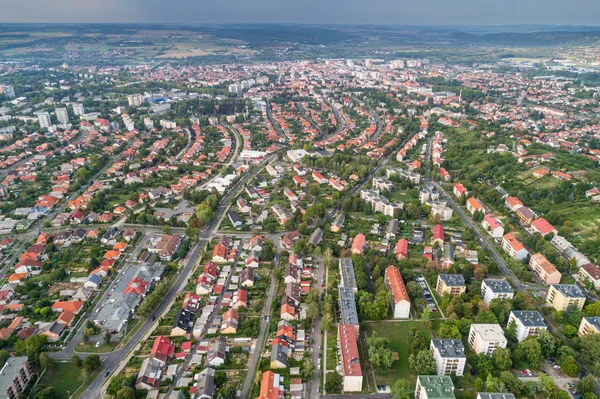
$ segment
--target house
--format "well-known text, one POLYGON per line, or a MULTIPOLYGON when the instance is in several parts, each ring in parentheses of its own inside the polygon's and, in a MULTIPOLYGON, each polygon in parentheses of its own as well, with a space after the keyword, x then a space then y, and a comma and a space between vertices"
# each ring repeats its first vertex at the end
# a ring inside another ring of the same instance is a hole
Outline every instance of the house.
POLYGON ((450 376, 426 375, 420 375, 417 377, 417 381, 414 399, 455 399, 453 382, 450 376))
POLYGON ((476 197, 471 197, 467 200, 466 205, 466 207, 472 216, 473 215, 477 212, 483 212, 486 210, 480 200, 475 198, 476 197))
POLYGON ((280 315, 281 319, 288 321, 292 321, 297 320, 298 315, 297 314, 296 308, 295 306, 288 303, 282 301, 282 303, 280 311, 280 315))
POLYGON ((398 231, 398 220, 394 219, 393 219, 388 222, 388 223, 386 231, 385 238, 389 240, 394 239, 395 239, 398 231))
POLYGON ((231 303, 232 303, 231 307, 234 309, 238 310, 240 307, 247 308, 247 292, 245 288, 239 288, 235 293, 232 299, 231 303))
POLYGON ((514 296, 514 292, 508 281, 505 279, 483 279, 481 286, 481 295, 485 303, 490 304, 492 300, 497 299, 503 300, 508 299, 512 299, 514 296))
POLYGON ((549 304, 558 311, 564 311, 571 307, 573 307, 582 310, 586 300, 586 296, 583 290, 577 284, 554 284, 549 287, 546 299, 546 303, 549 304))
POLYGON ((466 358, 464 346, 460 339, 447 339, 433 338, 430 343, 430 349, 436 362, 436 375, 449 375, 453 374, 457 376, 462 376, 464 372, 464 368, 466 364, 466 358))
POLYGON ((450 243, 445 243, 443 246, 443 256, 442 269, 446 270, 447 269, 451 267, 455 260, 455 255, 454 246, 450 243))
POLYGON ((455 183, 453 190, 454 195, 458 198, 462 197, 464 194, 464 196, 468 195, 468 190, 460 183, 455 183))
POLYGON ((158 254, 161 260, 166 261, 171 261, 176 252, 179 250, 183 241, 182 237, 175 235, 161 235, 159 239, 152 242, 148 248, 148 251, 151 253, 158 254))
POLYGON ((549 234, 553 234, 554 236, 558 235, 558 230, 547 221, 547 220, 543 218, 539 218, 531 222, 531 228, 534 232, 538 233, 544 237, 549 234))
POLYGON ((340 213, 341 214, 337 215, 332 224, 330 228, 330 231, 333 232, 339 232, 341 228, 342 228, 345 221, 345 215, 340 213))
POLYGON ((243 223, 237 212, 234 210, 229 210, 227 213, 229 220, 234 228, 236 229, 240 229, 243 225, 243 223))
POLYGON ((436 243, 437 242, 441 247, 444 243, 445 237, 444 227, 440 224, 436 224, 433 229, 433 235, 431 243, 432 245, 436 243))
POLYGON ((190 312, 184 309, 179 309, 176 314, 171 331, 170 336, 188 336, 191 334, 195 320, 195 313, 190 312))
POLYGON ((579 329, 578 330, 578 334, 580 337, 591 333, 596 334, 600 333, 600 317, 583 317, 580 323, 579 329))
POLYGON ((283 383, 283 377, 276 373, 272 371, 268 370, 262 374, 259 395, 256 399, 285 399, 285 389, 283 383))
POLYGON ((500 324, 471 324, 470 331, 468 337, 468 342, 471 349, 478 354, 493 355, 498 347, 506 348, 507 342, 500 324))
POLYGON ((291 351, 289 342, 287 340, 280 338, 275 338, 272 343, 272 348, 270 362, 270 368, 273 369, 288 368, 288 355, 291 351))
POLYGON ((251 213, 251 207, 249 206, 244 198, 238 198, 238 200, 236 201, 239 211, 244 214, 248 214, 251 213))
POLYGON ((321 228, 318 228, 314 230, 314 231, 311 235, 308 241, 308 244, 315 246, 319 244, 322 239, 324 232, 321 228))
POLYGON ((388 266, 385 271, 385 283, 388 289, 392 293, 391 304, 395 319, 399 319, 401 318, 405 319, 410 317, 410 305, 411 307, 410 299, 398 268, 394 266, 388 266))
POLYGON ((221 334, 234 334, 237 332, 238 322, 238 314, 237 310, 232 308, 226 312, 222 315, 221 324, 221 334))
POLYGON ((226 354, 227 350, 226 339, 224 336, 218 336, 210 341, 209 348, 207 352, 205 362, 205 366, 217 367, 223 365, 225 362, 226 354))
POLYGON ((537 337, 542 330, 547 330, 547 326, 542 316, 538 311, 522 310, 513 310, 510 314, 507 325, 507 328, 511 323, 515 323, 517 330, 516 336, 519 342, 523 341, 529 337, 537 337))
POLYGON ((500 239, 504 234, 504 228, 502 224, 495 216, 488 212, 484 217, 484 218, 481 224, 484 229, 488 232, 492 238, 500 239))
POLYGON ((239 275, 239 285, 243 287, 253 287, 254 283, 254 269, 251 267, 247 267, 243 269, 242 270, 239 275))
POLYGON ((75 314, 79 314, 79 313, 83 307, 84 303, 77 301, 58 301, 53 304, 51 308, 53 312, 61 313, 65 311, 70 311, 75 314))
POLYGON ((174 356, 175 346, 173 342, 169 338, 162 336, 156 337, 154 342, 150 353, 150 357, 160 361, 165 365, 169 363, 174 356))
POLYGON ((457 296, 462 294, 466 292, 466 284, 464 278, 461 274, 439 274, 436 285, 436 292, 441 296, 448 294, 452 296, 457 296))
POLYGON ((338 346, 340 354, 340 369, 343 379, 343 393, 350 392, 358 392, 362 391, 363 377, 360 362, 356 332, 354 326, 339 323, 338 326, 338 346))
POLYGON ((151 357, 145 359, 142 363, 135 385, 136 389, 145 390, 154 390, 159 388, 163 377, 165 376, 165 364, 158 360, 151 357))
POLYGON ((215 369, 208 367, 199 372, 197 376, 197 380, 195 385, 190 388, 191 399, 212 399, 215 397, 216 387, 214 381, 215 369))
POLYGON ((351 252, 354 254, 362 254, 365 247, 366 242, 366 238, 363 233, 358 233, 353 240, 351 248, 351 252))
MULTIPOLYGON (((553 264, 546 259, 541 253, 537 253, 530 257, 529 266, 534 273, 537 279, 545 285, 558 284, 561 282, 562 275, 553 264)), ((580 274, 581 276, 581 269, 580 274)))
POLYGON ((505 252, 506 252, 513 258, 521 261, 526 259, 529 254, 521 242, 511 233, 508 233, 503 236, 502 242, 502 246, 505 252))
POLYGON ((596 265, 591 263, 584 266, 579 269, 579 275, 583 281, 592 283, 595 289, 600 289, 600 268, 596 265))
POLYGON ((395 255, 397 260, 406 259, 408 256, 408 240, 401 238, 403 239, 399 239, 396 245, 395 250, 395 255))
POLYGON ((286 284, 291 282, 298 283, 300 280, 300 278, 297 266, 291 263, 288 263, 285 270, 284 275, 284 281, 286 284))
POLYGON ((218 263, 224 263, 228 261, 229 257, 229 250, 231 246, 231 239, 226 236, 220 236, 218 243, 213 250, 212 261, 218 263))
POLYGON ((182 306, 182 308, 190 312, 195 313, 199 310, 200 302, 199 296, 192 293, 187 293, 184 298, 182 306))
POLYGON ((312 173, 312 177, 314 181, 320 184, 327 184, 328 180, 319 172, 317 171, 313 171, 312 173))

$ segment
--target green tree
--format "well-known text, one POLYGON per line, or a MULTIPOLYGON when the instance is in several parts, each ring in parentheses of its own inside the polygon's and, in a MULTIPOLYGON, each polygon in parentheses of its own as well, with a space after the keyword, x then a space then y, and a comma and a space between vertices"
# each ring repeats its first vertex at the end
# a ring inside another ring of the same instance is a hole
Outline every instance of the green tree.
POLYGON ((50 371, 54 369, 54 361, 46 352, 42 352, 39 357, 40 365, 43 369, 48 369, 46 370, 50 371))
POLYGON ((77 368, 81 368, 83 366, 83 362, 81 358, 76 354, 74 353, 71 358, 72 362, 76 365, 77 368))
POLYGON ((408 381, 404 379, 397 379, 391 387, 392 399, 411 399, 412 395, 412 391, 410 389, 410 385, 408 381))
POLYGON ((99 366, 100 368, 101 362, 100 357, 97 355, 90 355, 85 358, 83 362, 83 369, 82 369, 87 375, 88 376, 92 374, 99 366))
POLYGON ((331 372, 326 374, 326 382, 324 387, 327 394, 337 394, 341 393, 343 380, 340 374, 336 372, 331 372))
POLYGON ((418 352, 409 356, 409 363, 410 367, 414 370, 417 375, 428 375, 435 374, 436 367, 436 363, 432 353, 428 350, 422 350, 418 352))
POLYGON ((579 383, 578 384, 578 390, 582 393, 590 393, 594 392, 595 388, 595 380, 593 376, 592 375, 588 375, 584 377, 583 377, 579 383))
POLYGON ((126 386, 122 388, 117 392, 116 399, 136 399, 135 390, 131 387, 126 386))
POLYGON ((50 386, 48 387, 40 386, 40 389, 35 391, 36 392, 32 394, 33 399, 57 399, 60 397, 59 396, 54 387, 50 386))
POLYGON ((307 381, 311 379, 313 377, 315 370, 314 362, 309 358, 303 360, 303 366, 301 372, 301 376, 303 380, 307 381))
POLYGON ((587 334, 581 338, 581 347, 580 351, 581 359, 588 367, 593 374, 600 377, 600 334, 587 334))
POLYGON ((517 357, 522 361, 526 362, 533 368, 539 368, 543 357, 541 346, 537 339, 534 336, 520 342, 515 350, 517 357))
POLYGON ((109 345, 111 341, 112 337, 111 333, 107 332, 106 332, 103 337, 103 341, 105 345, 109 345))
POLYGON ((387 346, 389 343, 389 339, 378 336, 375 330, 369 338, 368 336, 368 352, 371 363, 380 373, 386 373, 390 369, 393 362, 393 355, 391 350, 387 346))
POLYGON ((540 344, 543 356, 546 357, 550 357, 554 356, 559 343, 558 339, 551 334, 548 330, 542 330, 538 336, 538 340, 540 344))
POLYGON ((498 348, 493 356, 494 363, 499 370, 506 370, 510 369, 512 365, 511 354, 510 349, 506 348, 498 348))

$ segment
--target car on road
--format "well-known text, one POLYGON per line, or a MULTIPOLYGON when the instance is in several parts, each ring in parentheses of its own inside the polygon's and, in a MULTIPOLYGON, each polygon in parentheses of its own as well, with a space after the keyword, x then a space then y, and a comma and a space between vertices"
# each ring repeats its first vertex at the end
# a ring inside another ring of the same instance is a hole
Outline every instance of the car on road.
POLYGON ((110 371, 106 371, 104 374, 105 377, 108 377, 110 375, 110 371))
POLYGON ((522 372, 524 376, 528 376, 528 373, 526 369, 522 369, 522 372))
POLYGON ((531 370, 527 369, 526 371, 528 375, 528 376, 532 377, 533 376, 533 372, 532 374, 531 370))

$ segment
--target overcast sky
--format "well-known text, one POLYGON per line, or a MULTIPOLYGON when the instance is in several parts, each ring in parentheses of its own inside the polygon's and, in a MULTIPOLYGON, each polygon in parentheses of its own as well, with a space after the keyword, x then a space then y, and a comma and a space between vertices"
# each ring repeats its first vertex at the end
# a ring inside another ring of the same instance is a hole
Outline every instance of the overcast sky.
POLYGON ((292 0, 83 0, 0 0, 0 22, 150 22, 216 24, 227 23, 304 23, 327 24, 417 24, 421 25, 548 24, 573 25, 600 25, 600 0, 292 0))

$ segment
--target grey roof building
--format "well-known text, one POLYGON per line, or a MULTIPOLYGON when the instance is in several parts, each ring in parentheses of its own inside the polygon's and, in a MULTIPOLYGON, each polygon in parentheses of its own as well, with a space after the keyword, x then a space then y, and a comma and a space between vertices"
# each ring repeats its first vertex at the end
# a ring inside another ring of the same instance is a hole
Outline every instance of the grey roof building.
POLYGON ((208 367, 201 371, 198 375, 198 380, 195 386, 196 390, 193 396, 192 395, 193 399, 210 399, 214 397, 215 391, 215 386, 214 381, 215 369, 208 367))
POLYGON ((320 242, 322 239, 324 231, 320 228, 318 228, 314 230, 309 239, 308 243, 312 245, 317 246, 320 242))
POLYGON ((354 325, 357 330, 359 325, 358 315, 354 296, 354 292, 352 289, 340 286, 338 289, 339 293, 340 319, 342 324, 354 325))
POLYGON ((463 344, 460 339, 432 339, 432 346, 436 348, 439 352, 442 357, 449 357, 453 358, 462 357, 466 357, 465 353, 465 349, 463 344))
POLYGON ((358 290, 355 276, 354 272, 353 263, 351 258, 339 258, 339 268, 341 279, 341 286, 351 289, 355 292, 358 290))
POLYGON ((439 278, 448 286, 454 286, 452 287, 461 286, 466 286, 466 284, 464 278, 461 274, 439 274, 439 278))
POLYGON ((19 357, 9 357, 0 371, 0 398, 4 399, 7 398, 13 399, 19 397, 20 393, 26 389, 30 381, 33 374, 33 370, 30 365, 26 356, 21 356, 19 357))

